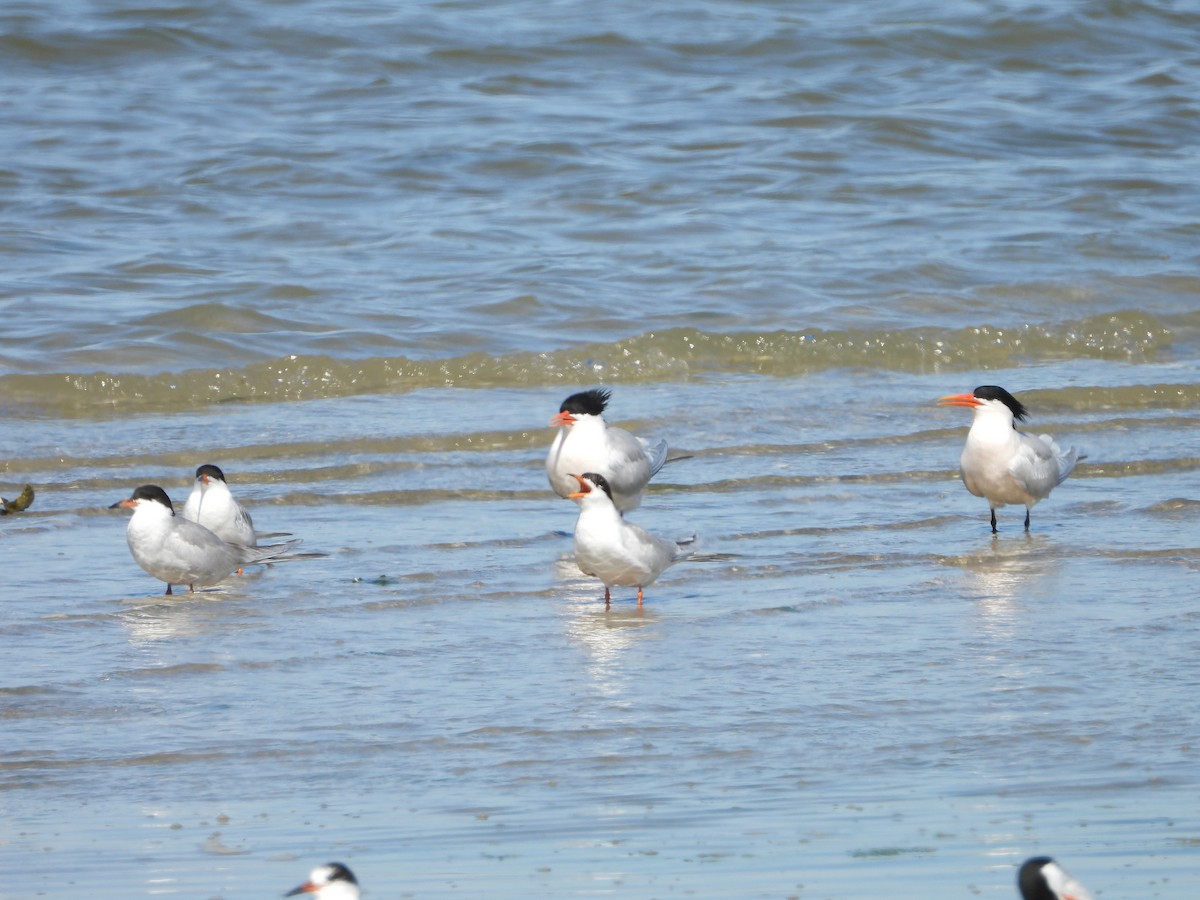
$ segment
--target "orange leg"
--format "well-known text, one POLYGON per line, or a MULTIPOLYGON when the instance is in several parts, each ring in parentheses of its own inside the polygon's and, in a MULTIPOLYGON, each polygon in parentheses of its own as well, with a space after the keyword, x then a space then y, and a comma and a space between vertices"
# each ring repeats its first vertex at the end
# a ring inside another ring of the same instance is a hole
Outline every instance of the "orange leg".
POLYGON ((611 597, 610 593, 610 589, 606 584, 605 591, 605 597, 606 609, 610 608, 611 597))
POLYGON ((637 595, 638 607, 640 608, 642 606, 643 598, 643 587, 639 585, 637 595))

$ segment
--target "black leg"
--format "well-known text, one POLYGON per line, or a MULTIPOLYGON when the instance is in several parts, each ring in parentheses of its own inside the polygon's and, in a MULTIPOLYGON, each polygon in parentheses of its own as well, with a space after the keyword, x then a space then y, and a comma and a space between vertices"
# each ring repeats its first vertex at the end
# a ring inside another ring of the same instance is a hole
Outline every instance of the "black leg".
POLYGON ((165 595, 172 595, 172 587, 170 583, 168 583, 166 588, 165 595))
POLYGON ((997 523, 995 510, 993 507, 991 510, 991 520, 990 518, 991 528, 993 533, 997 533, 997 523))
POLYGON ((1027 507, 1025 520, 1024 525, 1026 531, 1030 530, 1030 509, 1027 507))

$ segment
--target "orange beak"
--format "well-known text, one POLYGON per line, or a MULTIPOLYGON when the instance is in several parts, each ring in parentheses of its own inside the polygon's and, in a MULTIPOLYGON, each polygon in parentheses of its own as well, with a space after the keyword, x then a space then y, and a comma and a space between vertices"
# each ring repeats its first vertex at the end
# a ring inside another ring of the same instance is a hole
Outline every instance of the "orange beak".
POLYGON ((941 397, 937 402, 937 406, 956 406, 974 408, 983 404, 972 394, 963 393, 941 397))
POLYGON ((110 506, 109 509, 120 508, 135 508, 135 502, 130 498, 126 498, 115 503, 110 506))
POLYGON ((581 489, 568 495, 568 499, 575 499, 585 497, 591 492, 591 488, 587 484, 584 478, 578 475, 569 475, 578 481, 581 489))
POLYGON ((575 424, 575 419, 572 414, 566 411, 561 411, 550 420, 549 424, 552 426, 569 426, 575 424))

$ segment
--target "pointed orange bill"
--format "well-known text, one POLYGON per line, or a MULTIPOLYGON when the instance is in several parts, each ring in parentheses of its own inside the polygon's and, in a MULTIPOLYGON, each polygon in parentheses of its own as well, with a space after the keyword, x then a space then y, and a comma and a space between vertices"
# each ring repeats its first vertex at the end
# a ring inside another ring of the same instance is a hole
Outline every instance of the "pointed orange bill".
POLYGON ((585 479, 578 475, 571 474, 569 477, 573 477, 579 482, 580 490, 567 495, 567 499, 575 499, 587 496, 591 491, 590 486, 586 483, 585 479))
POLYGON ((567 426, 575 424, 575 419, 570 412, 565 411, 561 411, 550 420, 549 424, 552 426, 567 426))
POLYGON ((972 394, 963 393, 941 397, 937 402, 937 406, 957 406, 973 408, 981 405, 980 401, 972 394))

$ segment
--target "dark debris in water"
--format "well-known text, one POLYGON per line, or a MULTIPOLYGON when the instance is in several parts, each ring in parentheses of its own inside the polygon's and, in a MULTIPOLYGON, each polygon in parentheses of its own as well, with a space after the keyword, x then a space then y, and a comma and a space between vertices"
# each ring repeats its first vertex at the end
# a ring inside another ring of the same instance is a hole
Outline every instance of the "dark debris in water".
POLYGON ((370 584, 378 586, 385 586, 398 583, 398 580, 390 577, 385 574, 382 574, 372 579, 357 577, 353 578, 352 583, 357 584, 370 584))
POLYGON ((35 493, 32 485, 26 484, 18 497, 14 500, 10 500, 0 497, 0 504, 2 504, 2 508, 0 508, 0 515, 6 515, 22 512, 29 508, 32 504, 34 499, 35 493))
POLYGON ((932 847, 885 847, 881 848, 871 848, 853 851, 849 854, 853 858, 874 858, 893 857, 914 854, 931 854, 936 852, 936 848, 932 847))

